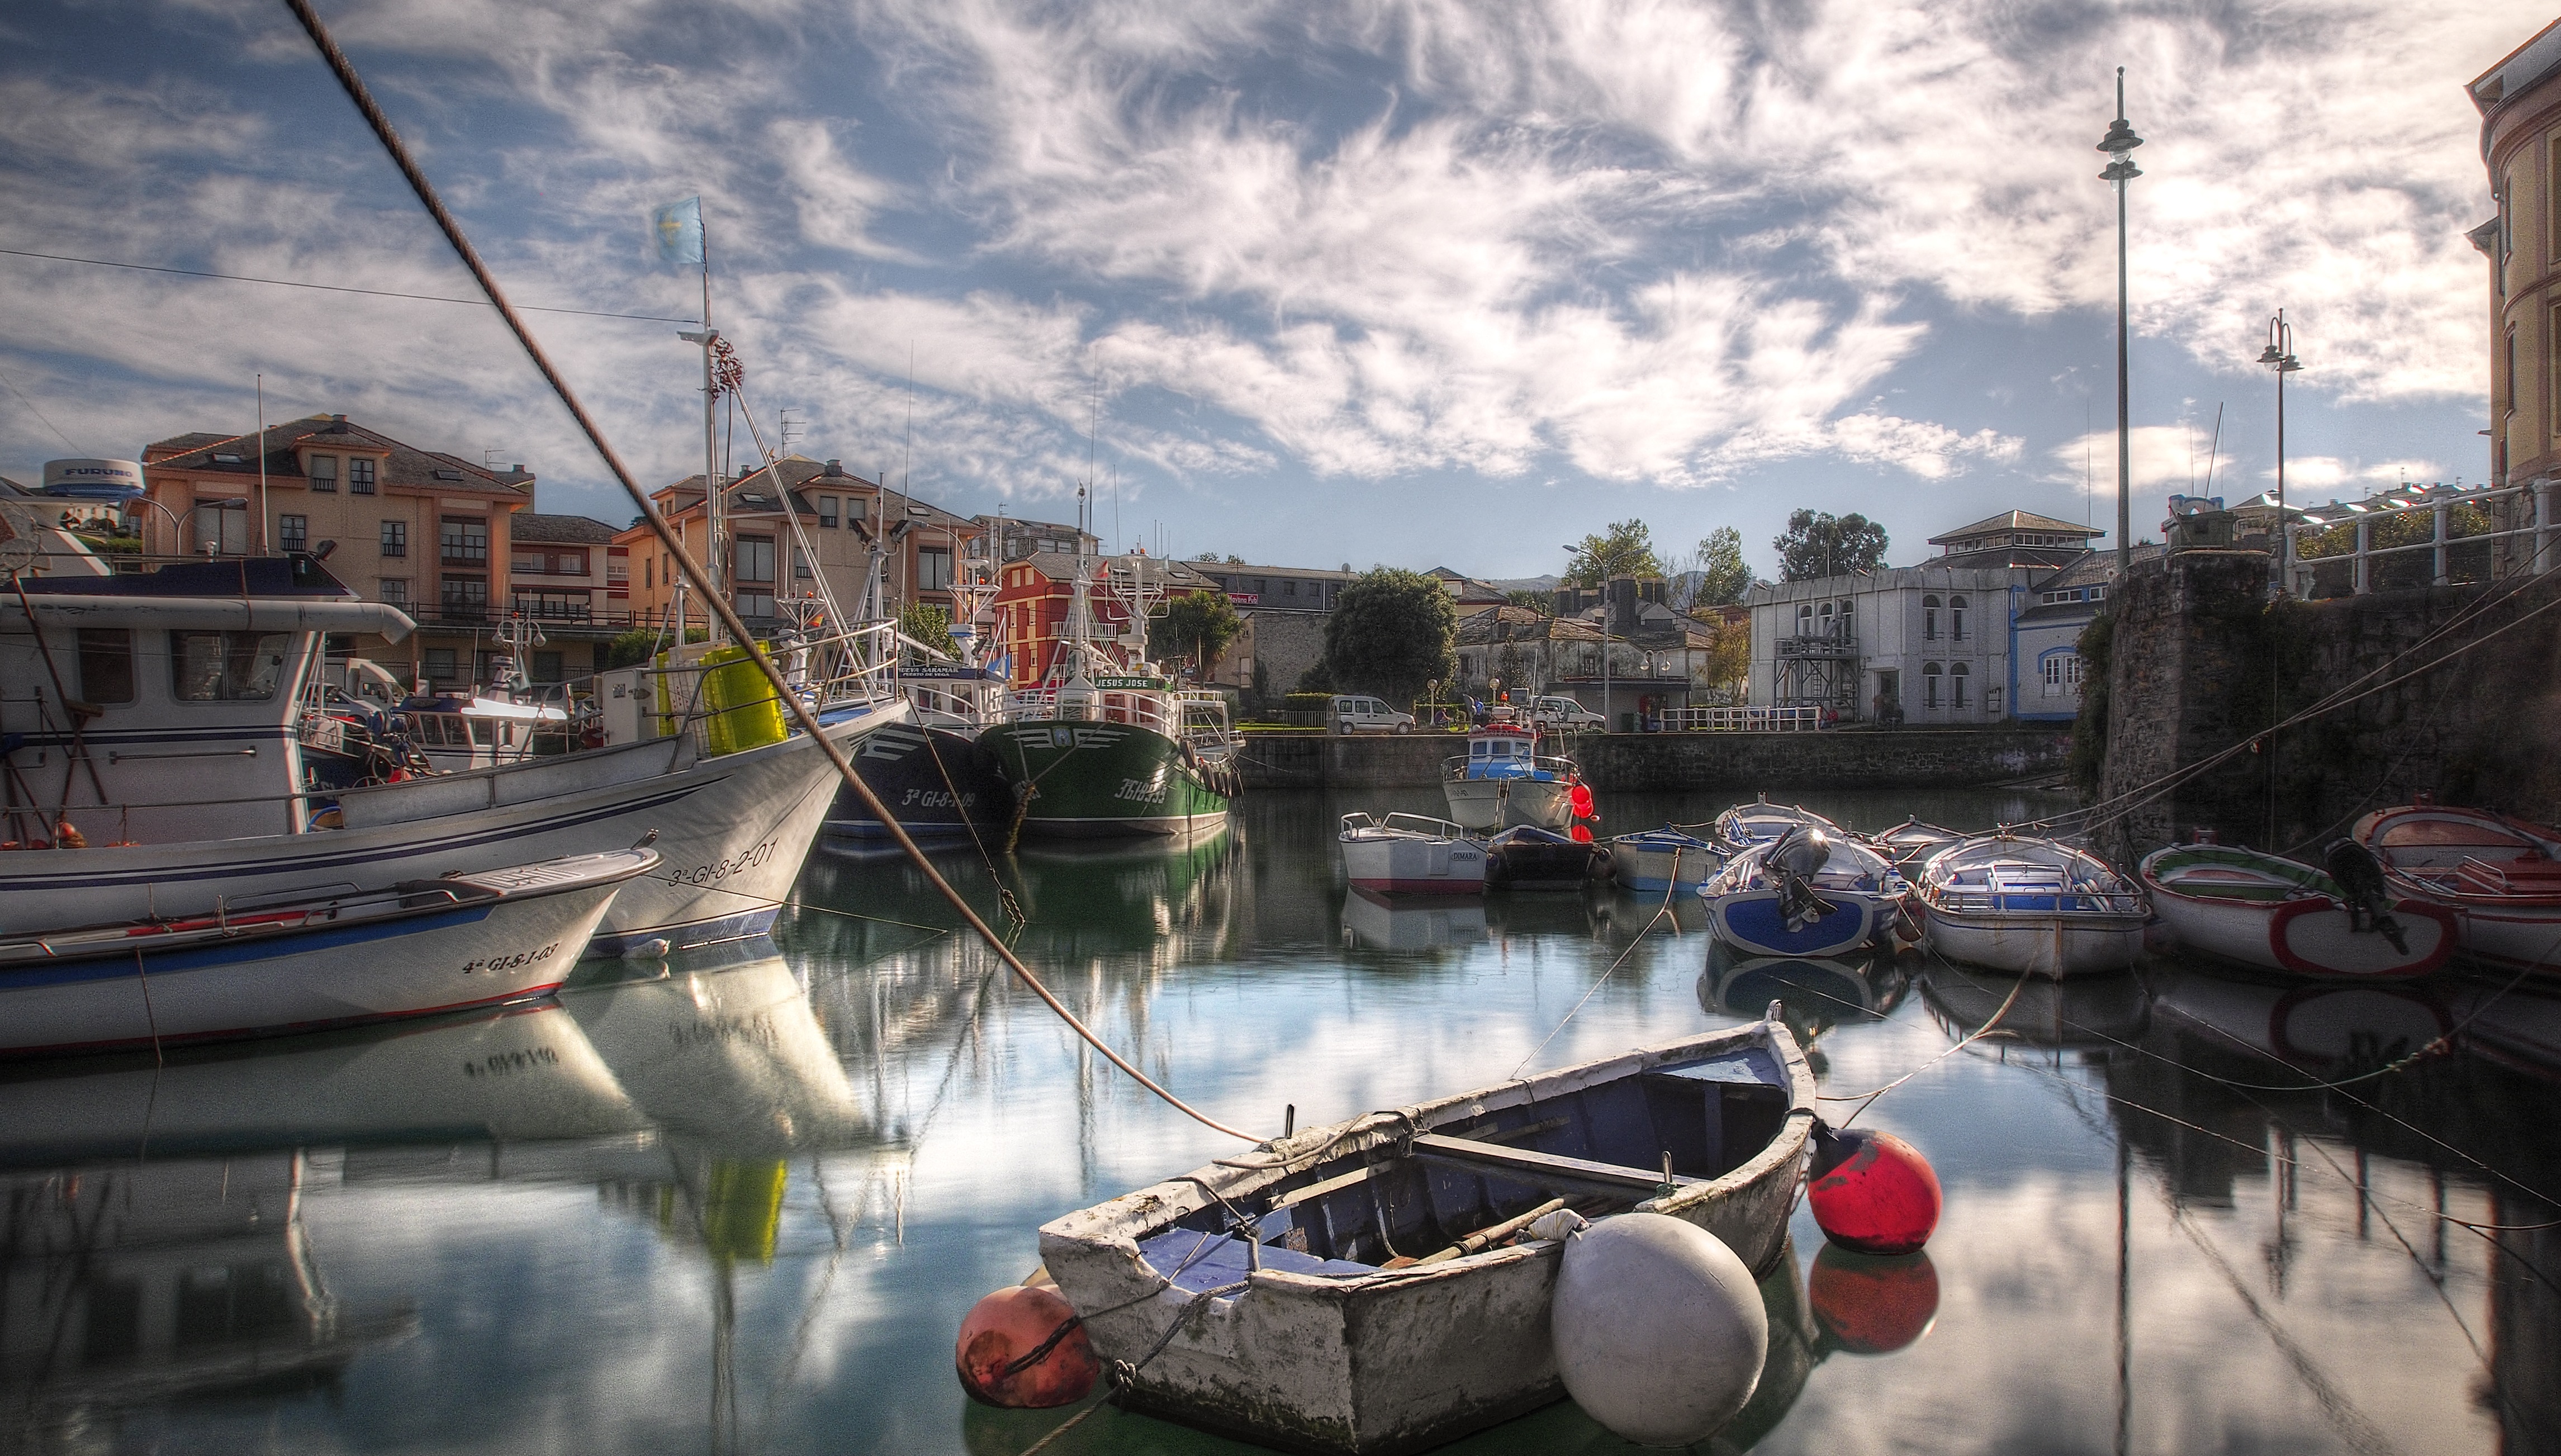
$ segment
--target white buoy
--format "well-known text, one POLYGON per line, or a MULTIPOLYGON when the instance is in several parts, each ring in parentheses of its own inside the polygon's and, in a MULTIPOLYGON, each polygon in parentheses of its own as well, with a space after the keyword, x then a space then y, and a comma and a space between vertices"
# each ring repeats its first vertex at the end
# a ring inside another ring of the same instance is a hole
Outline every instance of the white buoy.
POLYGON ((1728 1423, 1752 1396, 1768 1354, 1769 1320, 1755 1281, 1742 1261, 1716 1234, 1664 1213, 1631 1213, 1603 1220, 1568 1240, 1551 1308, 1552 1337, 1564 1384, 1585 1411, 1622 1439, 1648 1446, 1682 1446, 1704 1439, 1728 1423))

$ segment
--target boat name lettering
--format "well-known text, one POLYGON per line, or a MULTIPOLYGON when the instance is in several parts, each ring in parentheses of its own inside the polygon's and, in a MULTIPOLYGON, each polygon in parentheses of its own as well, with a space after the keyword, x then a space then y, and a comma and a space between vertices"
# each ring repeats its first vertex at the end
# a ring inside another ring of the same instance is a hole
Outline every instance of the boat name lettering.
POLYGON ((955 796, 950 792, 909 788, 901 804, 901 808, 973 808, 977 801, 977 795, 973 793, 955 796))
POLYGON ((1160 804, 1165 801, 1167 790, 1164 782, 1129 778, 1123 778, 1113 797, 1117 799, 1131 802, 1149 804, 1160 804))
POLYGON ((521 952, 511 955, 479 959, 466 963, 462 968, 462 974, 503 972, 541 963, 553 957, 560 950, 560 942, 555 941, 537 950, 521 952))
POLYGON ((769 1014, 749 1017, 706 1020, 691 1026, 668 1027, 671 1043, 676 1049, 746 1043, 769 1048, 778 1044, 779 1037, 769 1014))
POLYGON ((778 839, 768 839, 762 843, 721 860, 674 873, 667 877, 667 884, 697 887, 716 884, 764 864, 771 858, 778 846, 778 839))
POLYGON ((508 1052, 494 1053, 475 1060, 466 1060, 461 1064, 466 1078, 501 1077, 535 1069, 558 1066, 559 1056, 550 1047, 537 1047, 508 1052))

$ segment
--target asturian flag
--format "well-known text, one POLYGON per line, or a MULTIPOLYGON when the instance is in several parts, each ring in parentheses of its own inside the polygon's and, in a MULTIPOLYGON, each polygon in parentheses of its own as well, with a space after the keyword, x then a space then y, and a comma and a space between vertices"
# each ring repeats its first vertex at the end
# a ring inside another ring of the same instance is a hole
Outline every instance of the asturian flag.
POLYGON ((700 197, 694 197, 658 209, 653 216, 653 225, 660 256, 666 262, 697 264, 705 262, 705 239, 700 197))

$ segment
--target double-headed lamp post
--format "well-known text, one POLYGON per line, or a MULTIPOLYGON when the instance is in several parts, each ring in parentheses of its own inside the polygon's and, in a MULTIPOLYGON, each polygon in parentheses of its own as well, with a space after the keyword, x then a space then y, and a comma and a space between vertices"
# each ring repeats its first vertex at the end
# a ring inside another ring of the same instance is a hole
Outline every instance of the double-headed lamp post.
POLYGON ((2143 143, 2125 118, 2123 67, 2119 67, 2116 80, 2117 114, 2097 148, 2112 158, 2100 177, 2116 186, 2118 209, 2119 298, 2117 341, 2118 451, 2118 572, 2121 585, 2131 569, 2131 472, 2128 350, 2129 312, 2127 203, 2128 183, 2142 174, 2131 160, 2132 151, 2143 143))
POLYGON ((2293 351, 2292 330, 2281 309, 2270 322, 2266 347, 2257 362, 2274 370, 2277 382, 2277 569, 2279 590, 2291 590, 2291 534, 2287 508, 2285 422, 2285 377, 2304 368, 2293 351))

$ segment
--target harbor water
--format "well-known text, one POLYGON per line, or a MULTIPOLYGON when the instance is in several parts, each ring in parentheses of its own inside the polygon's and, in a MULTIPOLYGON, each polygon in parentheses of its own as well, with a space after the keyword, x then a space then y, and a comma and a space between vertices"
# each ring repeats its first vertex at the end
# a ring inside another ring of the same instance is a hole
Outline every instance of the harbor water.
MULTIPOLYGON (((1946 1213, 1925 1254, 1893 1262, 1841 1256, 1798 1208, 1788 1258, 1763 1281, 1774 1350, 1751 1407, 1705 1449, 1771 1452, 2516 1452, 2561 1449, 2561 1137, 2548 1113, 2561 1072, 2561 998, 2476 973, 2382 987, 2276 982, 2158 958, 2134 975, 2028 986, 1914 955, 1855 966, 1712 956, 1695 899, 1569 891, 1393 904, 1349 892, 1334 857, 1335 820, 1346 809, 1440 811, 1437 794, 1249 795, 1230 831, 1192 843, 942 850, 937 860, 993 920, 1001 885, 1024 912, 1015 947, 1106 1040, 1211 1116, 1266 1133, 1328 1122, 1755 1018, 1777 999, 1832 1097, 1897 1084, 1857 1117, 1922 1148, 1946 1187, 1946 1213), (1997 1030, 1950 1054, 2008 1002, 1997 1030)), ((958 1452, 1019 1456, 1072 1413, 973 1407, 952 1375, 953 1332, 972 1301, 1032 1270, 1041 1221, 1239 1150, 1103 1062, 1001 967, 904 862, 815 856, 773 937, 666 961, 593 963, 557 1002, 472 1018, 195 1052, 0 1068, 0 1451, 958 1452)), ((2013 790, 1807 797, 1856 829, 1921 819, 1971 829, 2063 807, 2013 790)), ((1046 1450, 1168 1454, 1255 1449, 1142 1415, 1102 1410, 1046 1450)), ((1449 1448, 1483 1453, 1630 1450, 1564 1401, 1449 1448)), ((1709 819, 1727 801, 1602 797, 1607 832, 1709 819)))

